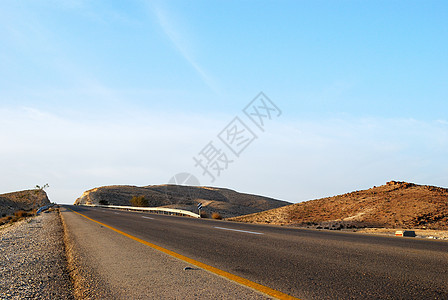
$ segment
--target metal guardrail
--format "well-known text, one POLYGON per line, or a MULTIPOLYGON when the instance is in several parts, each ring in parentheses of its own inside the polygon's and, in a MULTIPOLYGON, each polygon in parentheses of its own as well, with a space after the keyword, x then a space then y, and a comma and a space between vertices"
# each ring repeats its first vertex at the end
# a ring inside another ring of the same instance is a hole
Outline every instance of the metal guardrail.
POLYGON ((200 215, 189 211, 179 209, 175 209, 159 207, 140 207, 126 206, 106 205, 84 204, 83 203, 84 206, 99 207, 128 210, 141 211, 148 211, 168 213, 172 214, 188 216, 196 218, 200 218, 200 215))
POLYGON ((41 207, 37 210, 36 215, 38 215, 42 212, 54 206, 56 204, 52 203, 51 204, 41 207))

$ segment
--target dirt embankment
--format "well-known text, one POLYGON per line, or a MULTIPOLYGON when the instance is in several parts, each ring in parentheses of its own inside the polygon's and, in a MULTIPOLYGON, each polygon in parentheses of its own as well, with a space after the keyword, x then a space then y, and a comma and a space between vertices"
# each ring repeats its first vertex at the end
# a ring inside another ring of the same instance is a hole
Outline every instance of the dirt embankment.
POLYGON ((190 211, 197 211, 197 204, 202 203, 202 211, 210 215, 215 211, 224 217, 231 217, 254 213, 280 207, 291 204, 290 202, 278 200, 267 197, 237 192, 229 189, 210 187, 201 187, 174 185, 153 185, 144 187, 128 186, 107 186, 92 189, 83 193, 83 195, 75 201, 75 204, 100 204, 111 205, 132 206, 131 199, 137 196, 143 196, 147 201, 147 206, 152 207, 165 207, 182 209, 190 211))
POLYGON ((41 189, 34 189, 32 190, 28 190, 9 193, 4 194, 0 194, 0 218, 5 216, 10 215, 19 210, 24 210, 26 211, 36 209, 43 206, 50 204, 50 201, 45 191, 41 189))
POLYGON ((358 191, 336 196, 303 202, 271 210, 229 219, 235 221, 281 225, 304 226, 316 228, 335 229, 375 227, 396 228, 413 228, 443 230, 448 230, 448 189, 439 187, 396 181, 390 181, 384 185, 366 190, 358 191))

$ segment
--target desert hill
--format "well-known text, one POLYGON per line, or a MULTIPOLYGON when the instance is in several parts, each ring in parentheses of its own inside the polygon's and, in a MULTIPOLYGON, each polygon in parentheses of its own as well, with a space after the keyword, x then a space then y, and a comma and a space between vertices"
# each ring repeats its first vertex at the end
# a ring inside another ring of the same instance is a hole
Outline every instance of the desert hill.
POLYGON ((218 212, 224 217, 231 217, 243 215, 280 207, 291 204, 291 203, 266 197, 242 193, 237 192, 229 189, 210 187, 199 187, 175 185, 152 185, 143 187, 131 186, 108 186, 96 188, 87 191, 79 198, 75 202, 76 205, 85 204, 103 204, 127 206, 131 205, 130 200, 135 196, 144 196, 148 203, 148 207, 166 207, 184 209, 190 211, 197 212, 197 204, 202 203, 204 211, 210 214, 214 212, 218 212))
POLYGON ((230 220, 255 223, 267 223, 281 225, 291 225, 319 227, 333 229, 368 227, 407 228, 448 229, 448 189, 438 187, 395 181, 390 181, 385 185, 371 188, 367 190, 357 191, 337 196, 308 201, 254 214, 234 218, 230 220))
POLYGON ((29 210, 36 209, 43 206, 50 204, 50 201, 47 196, 46 192, 40 189, 34 189, 32 190, 28 190, 8 193, 4 194, 0 194, 0 217, 11 215, 15 212, 19 210, 29 210))

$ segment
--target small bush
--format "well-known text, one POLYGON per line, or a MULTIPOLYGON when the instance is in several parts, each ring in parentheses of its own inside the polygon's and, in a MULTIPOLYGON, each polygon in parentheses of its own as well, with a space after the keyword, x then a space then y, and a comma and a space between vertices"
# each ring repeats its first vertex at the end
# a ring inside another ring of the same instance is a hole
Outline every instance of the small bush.
POLYGON ((2 225, 8 223, 12 218, 12 216, 6 216, 1 218, 0 219, 0 225, 2 225))
POLYGON ((132 206, 141 207, 147 207, 148 205, 148 200, 143 196, 133 196, 130 202, 132 206))
POLYGON ((220 213, 216 212, 214 212, 213 211, 212 216, 213 219, 222 220, 222 215, 221 217, 220 213))
POLYGON ((32 211, 31 212, 23 211, 18 211, 13 214, 15 215, 9 215, 5 217, 0 218, 0 225, 3 225, 8 223, 11 224, 20 220, 28 216, 30 216, 34 215, 32 211))
POLYGON ((109 205, 109 202, 107 200, 101 199, 99 202, 100 205, 109 205))
POLYGON ((33 214, 32 212, 29 212, 22 210, 18 211, 17 211, 13 214, 18 218, 22 218, 30 216, 34 215, 33 214))
POLYGON ((14 216, 19 217, 23 217, 26 212, 22 210, 14 212, 14 216))
POLYGON ((34 216, 36 215, 36 209, 28 211, 21 210, 14 212, 14 215, 8 215, 0 218, 0 225, 3 225, 9 223, 11 224, 20 220, 27 217, 34 216))
POLYGON ((20 220, 20 218, 16 216, 15 216, 11 218, 9 222, 11 224, 20 220))
POLYGON ((208 214, 204 211, 201 211, 200 213, 200 217, 203 218, 208 218, 208 214))

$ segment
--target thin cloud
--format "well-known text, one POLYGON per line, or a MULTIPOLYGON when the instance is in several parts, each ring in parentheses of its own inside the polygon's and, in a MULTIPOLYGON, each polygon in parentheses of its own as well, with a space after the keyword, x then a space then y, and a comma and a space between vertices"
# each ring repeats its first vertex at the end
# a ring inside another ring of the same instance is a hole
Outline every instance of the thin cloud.
MULTIPOLYGON (((48 182, 52 186, 50 198, 58 202, 71 203, 85 190, 96 186, 114 184, 126 184, 141 185, 164 183, 174 174, 183 171, 195 174, 203 185, 223 186, 246 192, 262 194, 295 202, 337 194, 364 187, 382 184, 391 179, 445 186, 448 179, 446 174, 448 138, 448 131, 445 124, 408 119, 350 119, 307 121, 281 121, 260 137, 240 158, 236 159, 214 184, 195 167, 192 158, 216 133, 216 129, 226 121, 227 117, 209 116, 207 120, 198 122, 198 116, 156 112, 152 111, 128 112, 120 111, 120 115, 97 119, 87 119, 52 113, 33 106, 13 109, 0 109, 0 139, 2 143, 0 161, 4 175, 0 184, 0 191, 6 192, 25 188, 48 182), (127 112, 131 119, 122 114, 127 112)), ((225 151, 224 145, 217 143, 218 147, 225 151)))
POLYGON ((216 83, 213 79, 198 63, 193 57, 187 46, 184 38, 177 29, 174 25, 172 18, 168 17, 167 13, 159 7, 154 5, 152 9, 157 19, 158 23, 163 31, 179 53, 195 70, 210 89, 217 93, 219 89, 216 83))
MULTIPOLYGON (((71 50, 72 45, 68 47, 65 41, 66 37, 43 21, 43 19, 30 8, 21 9, 21 6, 11 6, 4 11, 0 10, 0 33, 4 33, 0 39, 5 44, 7 51, 0 51, 0 58, 13 65, 19 64, 19 60, 28 62, 26 67, 32 69, 38 69, 45 65, 42 73, 50 71, 62 79, 63 86, 59 86, 53 82, 38 85, 28 84, 27 79, 32 83, 40 78, 30 78, 26 75, 19 78, 22 82, 16 82, 12 80, 12 85, 17 87, 11 91, 12 95, 8 95, 6 91, 0 91, 1 98, 18 98, 48 101, 48 100, 70 102, 78 105, 83 102, 92 105, 92 103, 125 103, 116 90, 104 84, 101 79, 84 60, 80 60, 71 50)), ((106 19, 115 20, 121 16, 114 12, 114 16, 98 13, 83 0, 65 0, 58 2, 55 9, 72 10, 76 16, 87 16, 95 22, 104 23, 106 19)), ((8 67, 0 72, 7 78, 8 67)), ((57 1, 49 1, 48 6, 57 1)))

